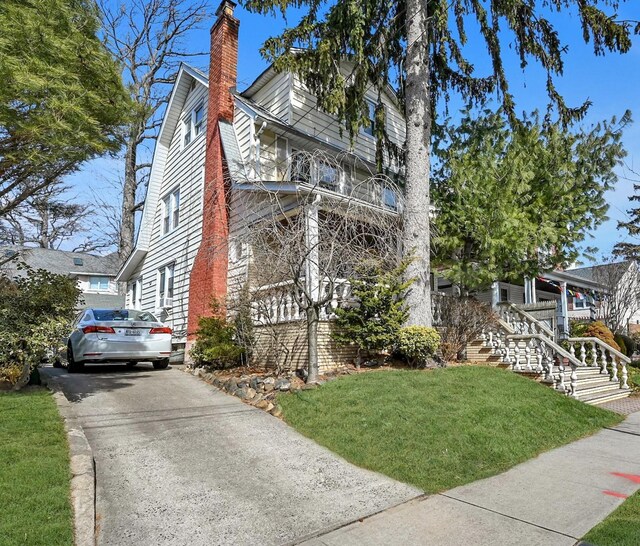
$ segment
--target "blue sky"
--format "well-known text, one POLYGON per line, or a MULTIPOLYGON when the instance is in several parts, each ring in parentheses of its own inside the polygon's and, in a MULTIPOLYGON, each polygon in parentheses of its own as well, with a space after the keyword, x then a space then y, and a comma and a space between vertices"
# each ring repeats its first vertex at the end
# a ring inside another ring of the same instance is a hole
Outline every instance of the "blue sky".
MULTIPOLYGON (((557 86, 569 105, 578 105, 588 98, 593 104, 583 124, 591 125, 614 116, 621 116, 627 108, 633 112, 634 123, 625 130, 623 141, 627 152, 626 165, 640 173, 640 103, 638 90, 640 86, 640 39, 636 36, 632 50, 625 55, 611 54, 601 57, 594 56, 591 45, 585 45, 576 14, 570 11, 555 15, 552 19, 563 43, 568 46, 563 77, 557 80, 557 86)), ((238 6, 235 13, 241 22, 239 46, 238 89, 245 89, 268 65, 260 56, 259 49, 265 39, 278 33, 284 26, 282 18, 250 14, 238 6)), ((600 255, 607 255, 615 243, 622 240, 629 240, 627 234, 616 230, 617 221, 627 219, 626 211, 630 206, 627 198, 632 192, 633 178, 640 178, 640 174, 635 175, 626 167, 619 167, 618 172, 620 179, 615 189, 607 194, 610 220, 599 227, 586 244, 600 248, 600 255)), ((522 72, 514 53, 507 51, 506 67, 511 88, 516 98, 518 111, 544 110, 547 103, 544 73, 534 61, 522 72)), ((90 201, 93 192, 118 198, 110 185, 120 172, 121 165, 119 161, 100 159, 89 163, 69 180, 77 190, 73 193, 78 199, 90 201)), ((470 41, 466 48, 467 55, 482 73, 489 67, 485 48, 470 31, 470 41)), ((193 50, 208 50, 209 32, 208 26, 189 35, 188 49, 193 50)), ((629 19, 640 19, 640 2, 632 0, 619 10, 619 17, 629 19)), ((190 61, 197 66, 206 66, 208 60, 202 59, 190 61)), ((455 101, 450 105, 452 115, 460 102, 455 101)))

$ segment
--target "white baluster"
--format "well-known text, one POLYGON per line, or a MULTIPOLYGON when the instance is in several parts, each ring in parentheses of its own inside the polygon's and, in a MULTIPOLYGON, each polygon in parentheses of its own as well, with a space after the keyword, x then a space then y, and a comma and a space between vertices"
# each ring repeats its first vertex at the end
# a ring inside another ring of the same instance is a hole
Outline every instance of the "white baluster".
POLYGON ((338 307, 338 292, 337 288, 339 287, 334 287, 334 288, 330 305, 331 305, 331 313, 330 318, 335 318, 335 311, 338 307))
POLYGON ((533 371, 533 369, 531 365, 531 347, 530 345, 532 340, 528 340, 530 341, 525 345, 525 359, 526 367, 527 371, 533 371))
POLYGON ((597 354, 597 347, 596 342, 591 342, 592 348, 592 366, 594 367, 598 367, 597 354))
POLYGON ((621 388, 625 389, 629 388, 627 380, 628 380, 628 375, 626 363, 627 362, 623 361, 621 362, 622 376, 622 383, 621 388))
POLYGON ((577 394, 577 366, 575 363, 571 362, 571 368, 572 370, 570 378, 571 392, 571 396, 576 398, 577 394))
POLYGON ((541 374, 544 370, 543 363, 542 365, 543 359, 543 355, 541 347, 537 346, 536 349, 536 356, 537 362, 536 371, 541 374))
POLYGON ((601 349, 601 374, 608 374, 607 365, 607 358, 606 353, 604 349, 601 349))
POLYGON ((611 354, 611 370, 612 374, 611 381, 617 382, 619 381, 618 377, 617 362, 615 355, 613 353, 609 353, 611 354))
POLYGON ((513 351, 514 353, 514 357, 515 361, 514 364, 513 369, 517 370, 521 370, 520 357, 520 352, 519 341, 515 342, 515 346, 513 351))
POLYGON ((585 344, 584 342, 580 342, 580 356, 581 364, 584 366, 586 366, 586 353, 585 344))
POLYGON ((558 364, 559 372, 559 383, 557 388, 562 391, 566 393, 565 376, 565 371, 564 360, 561 356, 557 359, 559 360, 558 364))
POLYGON ((575 348, 573 343, 571 343, 569 349, 569 353, 570 351, 571 356, 575 358, 575 348))

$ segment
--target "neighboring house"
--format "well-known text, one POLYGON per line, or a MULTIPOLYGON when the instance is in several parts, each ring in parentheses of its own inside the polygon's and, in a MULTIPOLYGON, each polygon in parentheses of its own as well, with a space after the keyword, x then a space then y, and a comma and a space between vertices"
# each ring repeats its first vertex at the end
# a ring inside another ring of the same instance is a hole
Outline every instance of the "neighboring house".
MULTIPOLYGON (((491 289, 475 294, 479 300, 495 305, 501 302, 509 302, 533 313, 537 318, 541 318, 554 330, 559 327, 560 331, 567 332, 569 320, 603 320, 615 330, 633 332, 640 331, 640 279, 637 263, 629 261, 563 270, 557 270, 545 273, 534 280, 524 279, 522 284, 503 282, 495 282, 491 289)), ((455 287, 448 281, 439 277, 434 288, 439 293, 453 293, 455 287)))
POLYGON ((18 263, 23 263, 33 269, 42 269, 50 272, 75 278, 82 293, 78 309, 93 308, 122 308, 125 303, 124 295, 119 294, 115 279, 118 269, 118 261, 116 253, 106 256, 97 256, 92 254, 23 246, 1 246, 0 253, 5 258, 14 258, 3 266, 4 273, 11 278, 25 274, 18 267, 18 263))
MULTIPOLYGON (((246 280, 251 260, 251 251, 238 237, 251 221, 244 205, 246 196, 266 191, 279 200, 279 209, 295 215, 300 208, 295 195, 301 188, 313 185, 324 197, 322 207, 332 209, 332 195, 340 194, 368 177, 355 163, 333 166, 324 165, 319 161, 303 167, 298 163, 302 152, 319 150, 336 157, 347 150, 361 164, 375 171, 375 140, 370 129, 363 128, 352 144, 347 133, 342 131, 336 118, 317 108, 316 101, 297 77, 268 68, 243 92, 236 92, 237 58, 239 21, 233 17, 234 2, 224 0, 217 10, 218 18, 211 30, 210 68, 208 75, 183 63, 179 70, 158 137, 152 164, 147 195, 135 249, 118 274, 117 280, 127 282, 127 305, 159 314, 162 320, 173 328, 176 348, 191 344, 200 316, 209 314, 212 297, 223 302, 234 295, 246 280)), ((387 90, 380 98, 385 110, 385 128, 391 142, 401 147, 404 141, 404 121, 393 91, 387 90)), ((398 197, 392 189, 371 184, 363 189, 359 198, 368 206, 398 215, 398 197)), ((321 364, 328 365, 339 350, 329 339, 328 330, 322 330, 321 364)), ((390 160, 385 166, 389 172, 399 174, 399 167, 390 160)), ((379 96, 370 89, 371 111, 379 96)), ((289 306, 285 323, 295 321, 289 306)), ((298 339, 293 330, 282 335, 298 339)), ((349 70, 348 63, 344 63, 345 75, 349 70)))

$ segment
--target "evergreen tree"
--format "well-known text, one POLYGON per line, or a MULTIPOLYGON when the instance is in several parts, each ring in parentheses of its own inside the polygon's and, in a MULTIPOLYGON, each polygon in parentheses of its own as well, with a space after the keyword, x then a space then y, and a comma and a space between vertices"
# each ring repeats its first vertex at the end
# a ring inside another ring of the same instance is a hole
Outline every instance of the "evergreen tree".
MULTIPOLYGON (((539 62, 547 74, 547 92, 562 122, 583 118, 589 102, 575 108, 569 107, 555 87, 554 78, 564 72, 563 55, 566 49, 550 19, 555 13, 575 8, 586 42, 591 41, 597 56, 608 51, 627 52, 631 46, 632 22, 618 20, 603 9, 615 10, 620 2, 616 0, 348 0, 329 2, 321 0, 244 0, 249 9, 263 13, 280 11, 285 15, 288 8, 307 8, 298 24, 266 42, 262 52, 279 70, 291 70, 299 75, 317 97, 320 107, 340 117, 353 139, 360 126, 368 123, 365 93, 370 81, 380 93, 388 85, 395 87, 404 106, 406 121, 406 171, 403 246, 405 252, 416 256, 407 271, 407 276, 416 280, 407 300, 410 308, 409 324, 431 325, 429 204, 430 144, 435 110, 440 99, 446 101, 453 92, 477 102, 496 90, 500 94, 505 112, 512 121, 516 121, 515 108, 503 62, 505 43, 516 51, 523 69, 532 60, 539 62), (491 61, 491 73, 479 76, 463 50, 468 41, 468 28, 477 28, 491 61), (352 62, 350 77, 345 77, 336 59, 346 58, 352 62)), ((384 143, 383 127, 377 130, 378 146, 384 143)))
POLYGON ((356 304, 335 309, 337 329, 333 339, 345 344, 355 344, 358 349, 357 363, 359 364, 361 352, 379 352, 391 349, 396 340, 397 333, 407 319, 408 313, 405 298, 411 282, 402 280, 409 262, 403 262, 395 269, 385 272, 378 267, 369 268, 350 280, 351 294, 356 304))
POLYGON ((120 130, 129 112, 129 103, 117 65, 97 36, 100 26, 94 2, 90 0, 1 0, 0 5, 0 129, 0 217, 5 215, 67 174, 76 170, 83 161, 105 153, 117 151, 121 147, 120 130))
POLYGON ((466 110, 459 125, 447 129, 445 138, 438 143, 435 154, 438 159, 433 175, 433 195, 438 211, 434 223, 436 233, 433 246, 438 264, 446 267, 448 278, 468 290, 485 289, 495 280, 521 281, 557 267, 566 267, 579 256, 578 244, 584 240, 587 233, 605 220, 608 207, 604 194, 618 180, 614 170, 626 154, 621 143, 622 129, 631 121, 628 111, 618 123, 615 118, 589 129, 568 130, 559 123, 541 123, 536 114, 526 118, 515 130, 510 129, 504 111, 492 112, 484 110, 475 118, 466 110))
MULTIPOLYGON (((637 239, 640 235, 640 206, 626 210, 629 217, 627 222, 622 221, 618 222, 618 229, 626 229, 630 237, 637 239)), ((614 256, 622 257, 629 260, 640 261, 640 243, 636 243, 626 241, 618 243, 614 246, 613 253, 614 256)), ((640 201, 640 184, 633 184, 635 194, 629 197, 629 201, 636 203, 640 201)))

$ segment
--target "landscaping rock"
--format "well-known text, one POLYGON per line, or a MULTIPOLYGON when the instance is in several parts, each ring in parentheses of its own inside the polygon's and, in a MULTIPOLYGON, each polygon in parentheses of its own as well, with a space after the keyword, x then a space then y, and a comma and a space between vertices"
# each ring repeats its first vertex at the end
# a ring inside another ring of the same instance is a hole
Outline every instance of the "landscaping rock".
POLYGON ((266 400, 261 400, 254 406, 257 407, 257 408, 269 411, 267 408, 270 406, 273 407, 273 404, 272 404, 266 400))
POLYGON ((273 392, 275 387, 273 383, 264 383, 263 387, 263 391, 267 393, 273 392))
POLYGON ((265 377, 263 381, 263 382, 265 385, 269 384, 274 385, 276 381, 274 377, 265 377))
POLYGON ((258 391, 259 389, 258 378, 253 376, 249 382, 250 387, 255 390, 258 391))
POLYGON ((282 416, 282 411, 280 407, 279 406, 275 406, 270 412, 273 416, 278 418, 282 416))
POLYGON ((264 400, 264 396, 262 394, 258 393, 251 399, 251 404, 255 406, 261 401, 264 400))
POLYGON ((267 406, 263 409, 266 409, 264 410, 270 413, 274 408, 275 407, 273 403, 267 402, 267 406))
POLYGON ((245 400, 251 400, 255 397, 257 393, 256 392, 253 388, 249 387, 245 389, 246 395, 245 400))
POLYGON ((224 386, 224 388, 227 392, 231 392, 232 390, 236 391, 238 387, 236 383, 233 379, 228 379, 230 380, 227 380, 224 386))
POLYGON ((291 382, 287 379, 279 379, 279 380, 275 382, 274 386, 275 390, 283 391, 287 391, 290 390, 291 386, 291 382))

